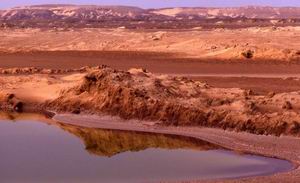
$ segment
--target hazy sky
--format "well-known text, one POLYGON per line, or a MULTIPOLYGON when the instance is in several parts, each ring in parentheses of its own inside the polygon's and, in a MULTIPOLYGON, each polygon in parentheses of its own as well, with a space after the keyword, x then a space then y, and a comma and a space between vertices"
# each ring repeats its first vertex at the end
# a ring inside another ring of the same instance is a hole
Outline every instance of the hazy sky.
POLYGON ((54 3, 67 4, 88 4, 111 5, 126 5, 137 6, 145 8, 169 7, 184 6, 206 6, 213 7, 236 6, 254 5, 275 6, 300 6, 300 0, 0 0, 0 8, 7 8, 17 6, 27 5, 34 4, 50 4, 54 3))

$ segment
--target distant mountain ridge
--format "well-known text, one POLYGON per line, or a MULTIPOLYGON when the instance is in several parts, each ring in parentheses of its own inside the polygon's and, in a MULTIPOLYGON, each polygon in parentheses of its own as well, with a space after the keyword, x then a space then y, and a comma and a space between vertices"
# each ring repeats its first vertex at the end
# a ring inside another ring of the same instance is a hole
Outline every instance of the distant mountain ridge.
POLYGON ((102 22, 108 22, 110 25, 113 21, 115 26, 122 25, 115 22, 121 22, 140 21, 140 23, 146 22, 155 23, 159 22, 161 23, 154 26, 162 26, 162 22, 166 24, 171 21, 186 23, 188 21, 199 21, 215 19, 294 19, 300 19, 300 8, 296 7, 284 7, 280 8, 276 7, 266 7, 252 6, 228 8, 207 8, 203 7, 187 8, 172 8, 150 9, 144 9, 136 7, 126 6, 109 6, 87 5, 52 4, 47 4, 43 5, 37 5, 11 8, 6 10, 0 10, 0 23, 4 22, 7 24, 29 26, 52 26, 64 24, 72 25, 77 24, 83 25, 98 24, 102 22))
POLYGON ((82 17, 95 18, 98 16, 110 15, 118 17, 124 17, 128 16, 131 17, 145 15, 151 16, 158 15, 163 15, 167 17, 198 16, 198 17, 207 18, 229 17, 233 18, 237 17, 256 18, 300 18, 300 7, 275 7, 253 6, 240 7, 224 8, 214 8, 198 7, 192 8, 188 7, 152 9, 144 9, 136 7, 128 6, 109 6, 87 5, 56 4, 46 4, 44 5, 35 5, 31 6, 17 7, 6 10, 0 11, 1 15, 1 18, 11 19, 20 15, 24 15, 31 16, 34 18, 36 14, 45 13, 45 15, 50 15, 73 16, 77 16, 81 15, 82 17))
POLYGON ((82 5, 79 6, 75 5, 36 5, 33 6, 18 7, 2 11, 0 17, 6 20, 23 19, 32 18, 30 19, 39 18, 49 19, 62 18, 71 18, 94 19, 100 19, 104 17, 115 17, 113 18, 128 17, 126 18, 133 17, 142 15, 146 11, 142 9, 134 7, 120 6, 104 6, 82 5))
POLYGON ((238 17, 253 18, 271 19, 286 18, 300 18, 300 8, 296 7, 275 7, 253 6, 247 6, 245 7, 220 8, 201 8, 197 7, 193 8, 168 8, 160 9, 152 11, 153 13, 170 16, 176 17, 181 16, 198 16, 208 18, 229 17, 234 18, 238 17))

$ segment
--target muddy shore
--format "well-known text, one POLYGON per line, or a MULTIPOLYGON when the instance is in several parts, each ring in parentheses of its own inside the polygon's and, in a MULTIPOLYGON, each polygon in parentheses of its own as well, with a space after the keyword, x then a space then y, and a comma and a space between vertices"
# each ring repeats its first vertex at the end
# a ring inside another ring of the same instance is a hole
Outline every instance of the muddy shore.
MULTIPOLYGON (((235 88, 215 88, 211 86, 207 86, 205 82, 194 81, 187 78, 181 77, 152 74, 140 69, 134 69, 129 72, 120 71, 104 67, 91 68, 87 67, 84 69, 69 69, 65 70, 45 69, 21 69, 17 70, 13 69, 2 69, 7 73, 1 75, 0 79, 1 85, 0 102, 8 106, 2 106, 2 110, 15 110, 22 102, 24 109, 32 110, 41 109, 46 106, 47 101, 54 101, 61 96, 69 100, 74 101, 79 93, 65 96, 63 94, 68 94, 68 90, 72 93, 77 91, 77 89, 92 89, 87 96, 82 99, 88 99, 94 95, 93 88, 100 83, 104 86, 108 86, 114 89, 114 85, 107 85, 100 79, 113 77, 107 81, 118 85, 122 88, 124 86, 119 78, 125 78, 125 82, 133 82, 133 85, 128 85, 130 90, 137 86, 140 77, 153 78, 160 78, 166 89, 171 89, 173 81, 180 81, 184 83, 175 87, 178 88, 197 85, 202 90, 199 94, 201 99, 204 90, 215 90, 222 93, 222 95, 227 97, 233 95, 234 100, 241 97, 242 101, 262 98, 267 96, 266 94, 258 95, 245 92, 250 90, 246 90, 235 88), (92 82, 87 85, 86 80, 82 78, 86 78, 92 82), (97 77, 93 79, 93 74, 95 71, 97 77), (119 74, 125 77, 118 77, 119 74), (105 74, 98 78, 101 74, 105 74), (85 86, 88 88, 81 88, 85 86)), ((256 135, 248 133, 232 131, 230 127, 226 130, 211 128, 201 127, 197 125, 180 125, 176 127, 172 125, 162 125, 160 121, 137 121, 129 120, 118 122, 111 117, 102 119, 100 116, 90 116, 84 115, 86 111, 77 111, 71 108, 67 112, 83 113, 79 115, 67 114, 54 116, 54 119, 61 122, 80 126, 122 130, 137 131, 172 134, 198 138, 239 152, 244 152, 279 158, 288 160, 294 163, 295 167, 293 171, 267 176, 228 180, 206 181, 207 182, 268 182, 300 182, 300 170, 298 166, 300 163, 300 151, 299 138, 295 137, 282 135, 278 137, 267 135, 256 135)), ((292 115, 293 120, 286 119, 288 125, 291 122, 297 122, 298 117, 294 115, 298 110, 298 93, 292 92, 272 94, 271 99, 275 96, 274 101, 274 106, 279 100, 288 98, 292 99, 295 104, 293 109, 285 109, 281 108, 277 110, 282 110, 292 115)), ((64 104, 74 107, 73 103, 70 104, 57 100, 58 110, 64 104)), ((268 126, 261 129, 266 130, 273 130, 269 127, 277 123, 261 123, 268 126)), ((192 87, 187 90, 191 92, 198 90, 192 87)), ((113 103, 116 101, 110 96, 108 99, 113 103)), ((231 105, 226 103, 219 103, 218 105, 227 105, 231 105)), ((246 107, 239 105, 238 110, 246 107)), ((138 117, 138 115, 131 111, 133 116, 138 117)), ((171 115, 178 116, 179 111, 171 115)), ((291 127, 285 127, 286 133, 291 127)), ((90 110, 100 110, 98 109, 89 107, 90 110)), ((75 102, 76 106, 83 106, 75 102)), ((233 129, 239 127, 239 125, 235 125, 233 129)), ((256 126, 261 124, 258 120, 256 126)), ((195 180, 187 182, 199 182, 195 180)), ((216 100, 219 97, 213 96, 216 100)), ((149 82, 156 81, 151 79, 149 82)), ((296 79, 291 82, 297 82, 296 79)), ((239 122, 243 123, 243 119, 239 122)), ((140 94, 137 98, 141 97, 140 94)))
POLYGON ((217 183, 221 182, 236 183, 244 182, 248 183, 257 182, 264 182, 268 183, 275 182, 281 182, 292 183, 300 181, 300 171, 299 167, 300 161, 300 148, 299 139, 294 137, 282 136, 280 137, 255 135, 247 133, 239 133, 210 128, 188 127, 174 127, 158 126, 151 122, 131 121, 121 122, 123 121, 117 118, 93 116, 65 114, 57 114, 52 118, 56 121, 63 123, 79 126, 96 128, 120 130, 159 133, 178 135, 196 138, 210 142, 238 152, 250 153, 289 160, 294 163, 295 169, 291 171, 268 176, 255 177, 229 180, 199 181, 193 180, 184 182, 198 183, 197 182, 217 183))

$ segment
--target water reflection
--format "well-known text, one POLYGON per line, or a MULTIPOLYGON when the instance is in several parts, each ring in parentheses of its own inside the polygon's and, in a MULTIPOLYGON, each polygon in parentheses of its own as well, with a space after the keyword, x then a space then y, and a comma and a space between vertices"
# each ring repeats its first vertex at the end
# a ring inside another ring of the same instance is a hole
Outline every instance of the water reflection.
POLYGON ((100 156, 109 157, 113 156, 120 153, 129 151, 132 152, 136 152, 148 149, 149 148, 173 149, 190 149, 202 151, 217 149, 221 149, 221 147, 208 142, 193 138, 185 137, 174 135, 155 134, 142 132, 131 132, 119 130, 105 130, 101 129, 80 127, 72 125, 64 124, 52 121, 52 120, 45 117, 44 115, 32 113, 8 113, 0 112, 0 120, 18 121, 23 120, 34 120, 39 121, 53 125, 58 127, 82 140, 85 146, 85 148, 89 153, 100 156))
POLYGON ((10 112, 6 112, 0 111, 0 120, 16 121, 23 120, 35 120, 54 124, 52 123, 55 122, 48 118, 44 115, 36 113, 26 113, 10 112))
POLYGON ((76 127, 76 126, 60 124, 59 126, 66 131, 82 139, 85 145, 87 151, 93 154, 101 156, 105 156, 110 157, 117 154, 128 151, 135 152, 141 151, 150 148, 173 149, 189 149, 205 151, 205 150, 220 149, 220 147, 211 143, 193 138, 177 136, 173 135, 155 134, 138 132, 131 132, 112 130, 107 130, 88 128, 76 127))
POLYGON ((0 120, 0 182, 27 183, 63 183, 67 182, 78 183, 86 182, 93 183, 103 182, 108 183, 136 183, 169 181, 218 179, 267 175, 292 169, 292 164, 286 161, 258 156, 236 154, 204 141, 169 135, 132 132, 105 130, 89 128, 85 128, 57 123, 38 115, 2 114, 0 120))

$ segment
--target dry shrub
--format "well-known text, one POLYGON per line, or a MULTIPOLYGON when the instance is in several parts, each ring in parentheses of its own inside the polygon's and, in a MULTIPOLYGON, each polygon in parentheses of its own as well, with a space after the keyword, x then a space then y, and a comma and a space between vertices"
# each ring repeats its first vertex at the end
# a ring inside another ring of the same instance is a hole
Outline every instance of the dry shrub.
POLYGON ((254 56, 254 51, 252 50, 249 50, 245 51, 241 53, 243 57, 247 58, 248 59, 252 59, 254 56))

